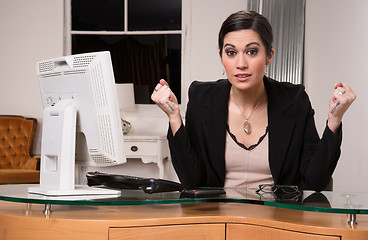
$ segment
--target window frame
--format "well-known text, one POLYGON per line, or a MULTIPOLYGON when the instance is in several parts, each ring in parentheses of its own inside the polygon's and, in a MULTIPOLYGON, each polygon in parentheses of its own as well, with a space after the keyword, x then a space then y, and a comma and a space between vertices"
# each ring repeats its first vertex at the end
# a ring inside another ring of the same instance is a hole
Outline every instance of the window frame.
MULTIPOLYGON (((189 73, 188 69, 189 63, 188 57, 190 52, 190 41, 188 41, 188 28, 190 28, 190 20, 189 13, 191 10, 191 0, 182 0, 182 23, 181 30, 167 30, 145 31, 128 31, 128 0, 124 0, 124 31, 90 31, 72 30, 72 18, 71 9, 72 11, 71 2, 73 0, 64 0, 64 31, 63 52, 64 56, 71 55, 72 53, 72 36, 75 35, 144 35, 157 35, 164 34, 181 35, 181 84, 181 106, 185 106, 187 101, 186 95, 187 89, 187 85, 184 80, 185 78, 186 80, 189 73)), ((135 104, 138 105, 137 109, 152 110, 157 108, 155 104, 135 104)))

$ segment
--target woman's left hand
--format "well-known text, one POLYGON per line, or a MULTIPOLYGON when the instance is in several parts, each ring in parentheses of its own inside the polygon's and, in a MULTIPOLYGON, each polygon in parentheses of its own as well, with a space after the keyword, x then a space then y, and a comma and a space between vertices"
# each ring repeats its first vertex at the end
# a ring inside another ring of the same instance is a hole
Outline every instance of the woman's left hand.
POLYGON ((341 82, 335 85, 333 93, 329 103, 328 124, 329 128, 336 134, 337 133, 341 123, 344 114, 356 98, 356 96, 352 89, 346 84, 342 84, 341 82))

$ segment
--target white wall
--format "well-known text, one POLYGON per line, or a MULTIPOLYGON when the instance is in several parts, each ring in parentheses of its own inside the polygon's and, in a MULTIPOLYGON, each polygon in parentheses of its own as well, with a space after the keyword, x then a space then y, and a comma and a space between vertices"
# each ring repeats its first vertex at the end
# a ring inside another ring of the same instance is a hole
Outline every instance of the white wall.
POLYGON ((247 0, 229 0, 225 1, 221 0, 190 0, 192 1, 183 0, 183 2, 190 2, 190 4, 187 3, 189 10, 186 14, 188 19, 186 21, 188 25, 188 30, 185 31, 187 41, 190 41, 189 45, 185 43, 185 47, 189 46, 188 54, 190 55, 185 56, 184 63, 187 64, 187 68, 183 75, 182 105, 184 110, 187 102, 188 87, 192 81, 197 80, 205 81, 210 80, 216 80, 224 77, 222 74, 223 66, 222 66, 218 51, 218 33, 222 23, 230 14, 240 10, 247 10, 247 0))
POLYGON ((334 190, 345 191, 368 192, 368 173, 368 158, 367 143, 368 129, 366 125, 368 114, 367 108, 368 98, 366 92, 368 88, 368 78, 366 73, 368 61, 368 50, 367 46, 368 40, 368 0, 345 0, 341 1, 329 0, 307 0, 306 9, 306 34, 305 57, 305 82, 306 88, 316 112, 316 123, 321 133, 323 129, 327 116, 329 98, 331 97, 334 84, 338 82, 348 83, 357 94, 357 98, 344 117, 343 122, 343 135, 342 154, 334 176, 334 190))
POLYGON ((190 66, 192 75, 191 76, 192 81, 195 80, 214 80, 226 77, 222 75, 223 68, 219 54, 218 47, 218 35, 222 22, 231 14, 237 11, 247 9, 247 1, 243 0, 239 0, 223 1, 219 0, 215 1, 211 0, 193 0, 192 7, 192 39, 191 64, 190 66))
MULTIPOLYGON (((0 52, 1 56, 0 63, 0 114, 15 114, 38 118, 42 122, 42 106, 38 82, 36 75, 36 63, 40 60, 62 55, 63 39, 63 0, 0 0, 0 52)), ((36 134, 37 139, 40 139, 40 127, 36 134)), ((36 141, 34 148, 39 149, 39 141, 36 141)))

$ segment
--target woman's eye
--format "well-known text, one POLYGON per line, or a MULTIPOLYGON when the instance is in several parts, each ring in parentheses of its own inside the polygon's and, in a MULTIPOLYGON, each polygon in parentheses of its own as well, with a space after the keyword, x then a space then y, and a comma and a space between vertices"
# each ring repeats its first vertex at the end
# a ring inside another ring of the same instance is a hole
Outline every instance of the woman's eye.
POLYGON ((226 50, 225 52, 227 56, 232 56, 236 55, 236 52, 233 50, 226 50))
POLYGON ((258 52, 258 50, 256 49, 249 49, 247 52, 247 54, 253 56, 257 54, 258 52))

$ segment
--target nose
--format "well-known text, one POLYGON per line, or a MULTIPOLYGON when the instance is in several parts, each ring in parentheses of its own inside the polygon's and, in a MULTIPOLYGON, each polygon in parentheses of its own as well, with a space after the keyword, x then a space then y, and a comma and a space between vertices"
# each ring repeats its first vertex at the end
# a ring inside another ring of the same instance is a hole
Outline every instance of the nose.
POLYGON ((239 54, 237 58, 236 65, 237 68, 240 69, 244 69, 248 68, 248 63, 246 57, 246 56, 239 54))

